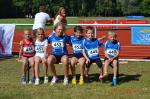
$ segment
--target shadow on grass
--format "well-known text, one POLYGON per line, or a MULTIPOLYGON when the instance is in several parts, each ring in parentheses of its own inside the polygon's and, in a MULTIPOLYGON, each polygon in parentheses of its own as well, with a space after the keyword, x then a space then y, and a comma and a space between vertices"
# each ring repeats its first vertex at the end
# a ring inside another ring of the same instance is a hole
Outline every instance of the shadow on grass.
MULTIPOLYGON (((132 81, 139 81, 139 78, 143 75, 139 74, 135 74, 131 75, 127 74, 119 74, 118 77, 118 83, 119 85, 125 83, 132 81)), ((107 83, 112 82, 113 74, 109 74, 104 80, 104 83, 107 83)))
MULTIPOLYGON (((132 75, 124 74, 119 74, 118 79, 118 81, 119 85, 125 83, 132 81, 139 81, 139 78, 143 75, 139 74, 132 75)), ((89 82, 88 83, 96 82, 100 82, 99 78, 99 74, 97 73, 93 74, 89 74, 89 82)), ((105 78, 103 83, 108 83, 112 82, 113 74, 110 74, 105 78)), ((63 82, 64 78, 64 75, 58 75, 58 83, 63 82)), ((77 81, 79 81, 80 74, 78 74, 76 75, 77 81)), ((69 75, 69 82, 71 82, 72 77, 73 76, 69 75)), ((40 79, 42 82, 42 84, 44 80, 44 76, 42 77, 40 77, 40 79)), ((52 79, 52 76, 49 76, 49 83, 52 79)))

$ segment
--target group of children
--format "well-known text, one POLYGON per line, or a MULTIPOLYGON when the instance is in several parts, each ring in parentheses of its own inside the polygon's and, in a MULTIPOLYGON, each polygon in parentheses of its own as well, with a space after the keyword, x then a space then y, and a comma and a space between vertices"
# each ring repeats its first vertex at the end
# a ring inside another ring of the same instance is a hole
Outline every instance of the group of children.
POLYGON ((113 72, 114 76, 113 77, 112 83, 115 87, 117 84, 117 77, 116 79, 117 73, 118 57, 119 55, 120 45, 118 41, 116 39, 117 34, 113 31, 109 31, 108 34, 108 39, 104 44, 99 40, 102 38, 95 38, 95 32, 93 27, 89 26, 86 29, 86 36, 83 36, 83 28, 80 26, 75 26, 74 28, 74 32, 73 36, 68 36, 64 34, 65 30, 65 26, 61 23, 59 22, 54 26, 54 30, 48 38, 45 37, 45 34, 43 29, 39 28, 37 29, 36 34, 36 40, 33 40, 29 31, 24 31, 25 37, 20 43, 21 47, 18 60, 22 59, 23 66, 22 83, 24 84, 26 83, 26 79, 25 74, 26 76, 27 63, 29 62, 32 67, 32 77, 29 83, 35 83, 35 85, 39 85, 40 84, 39 73, 39 65, 42 61, 45 72, 44 83, 48 83, 48 68, 49 68, 51 72, 53 77, 50 83, 51 85, 55 84, 58 80, 58 78, 55 67, 55 64, 61 62, 63 66, 64 76, 64 80, 63 85, 67 85, 69 81, 68 82, 69 67, 70 67, 72 74, 72 84, 77 84, 76 75, 76 67, 77 63, 79 63, 80 69, 80 73, 79 84, 83 86, 84 82, 89 82, 89 69, 92 63, 96 63, 99 68, 99 80, 102 81, 107 75, 107 68, 110 63, 113 67, 113 72), (105 57, 104 62, 104 67, 102 64, 101 59, 100 61, 99 48, 100 46, 104 46, 105 57), (67 49, 67 43, 71 46, 73 51, 71 59, 69 59, 67 49), (47 48, 49 43, 51 47, 52 48, 50 54, 51 55, 48 55, 47 48))

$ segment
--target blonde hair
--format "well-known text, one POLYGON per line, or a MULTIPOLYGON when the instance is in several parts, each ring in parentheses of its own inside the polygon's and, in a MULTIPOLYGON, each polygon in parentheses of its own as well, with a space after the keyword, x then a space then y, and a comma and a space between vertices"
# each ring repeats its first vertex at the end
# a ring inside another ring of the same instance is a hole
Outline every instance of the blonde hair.
POLYGON ((45 39, 45 34, 44 29, 40 28, 39 27, 36 31, 36 35, 38 35, 38 33, 43 33, 45 39))
POLYGON ((28 33, 31 34, 31 32, 30 31, 26 29, 25 31, 24 29, 24 34, 28 33))
POLYGON ((108 31, 108 35, 118 36, 117 35, 117 33, 113 31, 108 31))

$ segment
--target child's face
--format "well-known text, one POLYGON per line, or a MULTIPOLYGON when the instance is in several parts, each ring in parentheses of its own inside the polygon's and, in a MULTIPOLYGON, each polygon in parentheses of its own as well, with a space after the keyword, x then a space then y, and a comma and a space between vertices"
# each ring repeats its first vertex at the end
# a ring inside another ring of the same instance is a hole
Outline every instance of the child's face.
POLYGON ((82 36, 82 32, 78 30, 75 32, 75 36, 79 38, 80 37, 82 36))
POLYGON ((63 27, 61 26, 57 26, 56 30, 55 31, 58 36, 62 36, 63 34, 63 27))
POLYGON ((86 34, 89 39, 90 39, 94 38, 94 34, 92 30, 87 30, 87 33, 86 34))
POLYGON ((114 41, 116 40, 116 35, 108 35, 108 39, 113 42, 114 41))
POLYGON ((61 15, 64 16, 66 16, 65 11, 65 9, 62 9, 61 11, 61 15))
POLYGON ((42 32, 38 32, 37 35, 38 40, 42 41, 44 38, 44 32, 40 31, 42 32))
POLYGON ((24 35, 25 39, 29 40, 31 37, 31 36, 30 32, 26 30, 25 32, 24 30, 24 35))

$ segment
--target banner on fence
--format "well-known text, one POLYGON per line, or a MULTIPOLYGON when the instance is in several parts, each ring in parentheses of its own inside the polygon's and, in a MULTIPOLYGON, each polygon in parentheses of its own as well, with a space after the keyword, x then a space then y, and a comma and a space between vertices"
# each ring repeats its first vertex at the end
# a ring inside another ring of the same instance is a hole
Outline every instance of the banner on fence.
POLYGON ((0 24, 0 56, 11 55, 12 53, 12 45, 13 39, 15 28, 15 24, 0 24))
POLYGON ((146 45, 150 45, 150 27, 143 27, 133 26, 135 27, 131 27, 131 40, 132 44, 137 44, 146 45))

